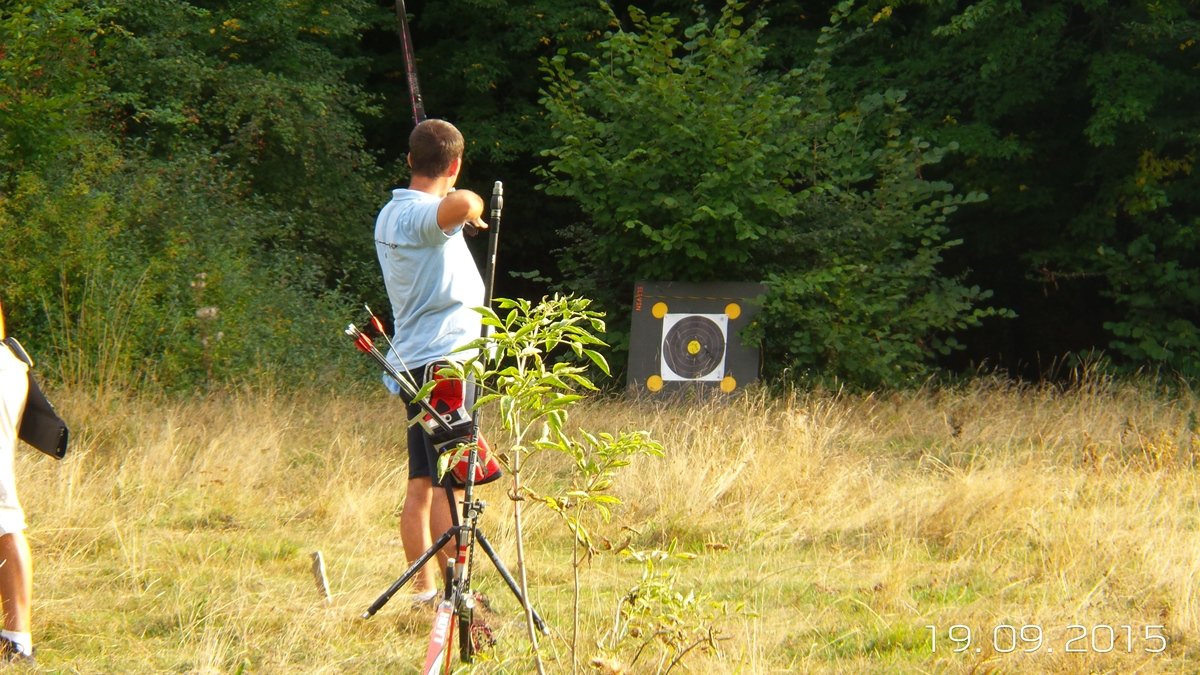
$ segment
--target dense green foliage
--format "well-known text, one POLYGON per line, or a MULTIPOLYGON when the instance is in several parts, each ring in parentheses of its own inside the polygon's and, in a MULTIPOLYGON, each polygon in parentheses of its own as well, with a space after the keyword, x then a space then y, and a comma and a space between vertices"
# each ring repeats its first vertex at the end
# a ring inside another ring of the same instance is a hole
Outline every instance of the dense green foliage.
POLYGON ((769 374, 787 370, 809 377, 832 377, 867 385, 899 384, 922 373, 935 354, 952 346, 945 336, 996 311, 978 307, 988 293, 938 273, 943 251, 957 243, 945 240, 946 219, 959 205, 980 200, 982 195, 955 195, 948 183, 923 179, 922 170, 941 159, 943 151, 909 132, 902 91, 862 92, 849 106, 839 107, 836 85, 828 79, 830 57, 843 38, 831 29, 808 64, 781 74, 763 70, 762 21, 742 29, 741 5, 729 4, 715 23, 697 23, 678 34, 678 20, 633 13, 633 30, 610 34, 595 56, 578 55, 585 73, 577 76, 564 54, 547 62, 549 89, 545 98, 556 145, 548 151, 547 192, 578 201, 590 216, 567 250, 574 285, 618 310, 637 279, 766 281, 769 291, 757 332, 764 339, 769 374))
POLYGON ((122 385, 155 380, 167 387, 263 377, 308 382, 343 351, 334 345, 346 302, 333 293, 346 281, 364 283, 372 249, 358 233, 374 207, 374 162, 364 149, 358 116, 370 111, 370 97, 347 81, 357 60, 346 55, 376 9, 364 3, 341 3, 335 12, 312 3, 224 3, 216 10, 173 1, 77 3, 52 0, 2 15, 4 89, 19 92, 4 123, 0 247, 5 261, 3 287, 12 327, 40 352, 56 347, 52 362, 68 379, 122 385))
MULTIPOLYGON (((613 363, 621 364, 630 283, 638 279, 766 281, 773 290, 758 328, 769 367, 807 378, 837 378, 867 385, 907 382, 935 368, 988 359, 1013 369, 1099 348, 1118 366, 1200 375, 1200 253, 1197 155, 1200 8, 1185 0, 1060 0, 1029 6, 1014 0, 799 2, 537 0, 515 6, 495 0, 408 1, 426 112, 458 122, 470 142, 463 184, 482 192, 503 179, 507 204, 496 295, 534 297, 561 287, 592 297, 608 311, 613 363)), ((0 286, 10 323, 51 369, 72 380, 179 388, 267 376, 305 382, 355 361, 339 330, 359 302, 383 303, 368 231, 388 184, 400 181, 411 119, 393 7, 386 1, 29 0, 0 8, 0 286)))
POLYGON ((967 244, 958 264, 975 268, 985 284, 997 290, 999 300, 1028 315, 1023 337, 995 344, 999 350, 1019 348, 1019 340, 1031 340, 1033 349, 1052 357, 1070 349, 1111 348, 1114 356, 1133 367, 1159 366, 1200 377, 1200 339, 1196 317, 1200 315, 1200 175, 1193 169, 1200 144, 1200 80, 1196 76, 1200 63, 1200 6, 1183 0, 1120 2, 1073 0, 1034 4, 1002 0, 950 3, 916 0, 863 3, 855 19, 874 28, 853 50, 842 54, 835 77, 840 81, 897 87, 909 93, 919 131, 940 144, 957 143, 961 151, 946 164, 944 173, 963 189, 987 191, 988 204, 963 212, 954 222, 967 244))

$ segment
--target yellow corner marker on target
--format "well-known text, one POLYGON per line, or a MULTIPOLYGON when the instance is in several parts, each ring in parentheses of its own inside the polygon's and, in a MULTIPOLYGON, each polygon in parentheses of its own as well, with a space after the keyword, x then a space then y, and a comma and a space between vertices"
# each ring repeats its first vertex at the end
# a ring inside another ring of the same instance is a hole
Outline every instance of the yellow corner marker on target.
POLYGON ((720 388, 722 392, 727 393, 733 392, 737 385, 735 378, 731 375, 727 375, 720 381, 720 388))
POLYGON ((664 383, 660 375, 653 375, 647 378, 646 385, 648 390, 652 392, 657 392, 661 390, 664 383))
POLYGON ((735 303, 729 303, 725 308, 725 313, 729 319, 736 319, 740 316, 741 312, 741 308, 739 304, 735 303))
POLYGON ((656 302, 652 308, 652 314, 655 318, 660 319, 664 318, 667 312, 668 308, 665 302, 656 302))

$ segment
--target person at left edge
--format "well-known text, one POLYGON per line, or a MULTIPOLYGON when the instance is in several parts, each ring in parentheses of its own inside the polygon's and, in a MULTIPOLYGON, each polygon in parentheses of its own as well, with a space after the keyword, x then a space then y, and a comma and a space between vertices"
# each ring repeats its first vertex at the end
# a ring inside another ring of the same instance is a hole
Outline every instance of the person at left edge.
MULTIPOLYGON (((2 600, 4 623, 0 636, 0 661, 15 661, 32 662, 31 611, 32 589, 32 559, 24 531, 26 527, 25 515, 17 496, 15 481, 14 456, 21 421, 28 393, 28 366, 12 352, 6 344, 0 343, 0 600, 2 600)), ((0 303, 0 341, 6 337, 2 303, 0 303)))

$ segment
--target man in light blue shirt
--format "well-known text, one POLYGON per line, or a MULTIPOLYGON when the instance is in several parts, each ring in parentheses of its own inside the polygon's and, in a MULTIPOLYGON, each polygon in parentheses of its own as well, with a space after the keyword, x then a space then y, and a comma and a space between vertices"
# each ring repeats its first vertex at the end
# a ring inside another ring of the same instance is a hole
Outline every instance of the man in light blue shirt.
MULTIPOLYGON (((408 161, 412 174, 408 188, 393 190, 393 199, 380 210, 375 227, 376 248, 394 317, 394 348, 386 355, 390 362, 421 386, 427 364, 448 358, 467 359, 470 353, 454 351, 481 335, 481 316, 472 309, 483 304, 484 284, 463 236, 464 225, 483 229, 484 200, 474 191, 454 189, 462 164, 465 142, 460 132, 447 121, 431 119, 419 123, 410 135, 408 161)), ((408 426, 409 476, 401 518, 401 538, 410 564, 433 545, 434 539, 452 527, 451 504, 434 493, 441 492, 435 450, 420 424, 408 426)), ((439 568, 426 564, 413 579, 414 602, 435 602, 439 568)), ((422 413, 411 402, 407 409, 410 419, 422 413)), ((385 382, 394 393, 400 394, 398 386, 385 376, 385 382)), ((449 553, 439 552, 443 569, 449 553)), ((465 406, 473 405, 473 391, 465 406)))

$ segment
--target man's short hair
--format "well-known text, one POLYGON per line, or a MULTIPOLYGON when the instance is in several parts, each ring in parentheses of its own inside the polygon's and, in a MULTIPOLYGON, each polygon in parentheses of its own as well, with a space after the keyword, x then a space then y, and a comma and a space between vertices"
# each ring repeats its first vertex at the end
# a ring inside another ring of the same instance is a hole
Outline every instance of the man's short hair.
POLYGON ((409 151, 411 168, 414 175, 435 178, 446 175, 451 163, 463 155, 465 144, 463 136, 455 126, 443 120, 437 119, 427 119, 418 124, 409 135, 409 151))

